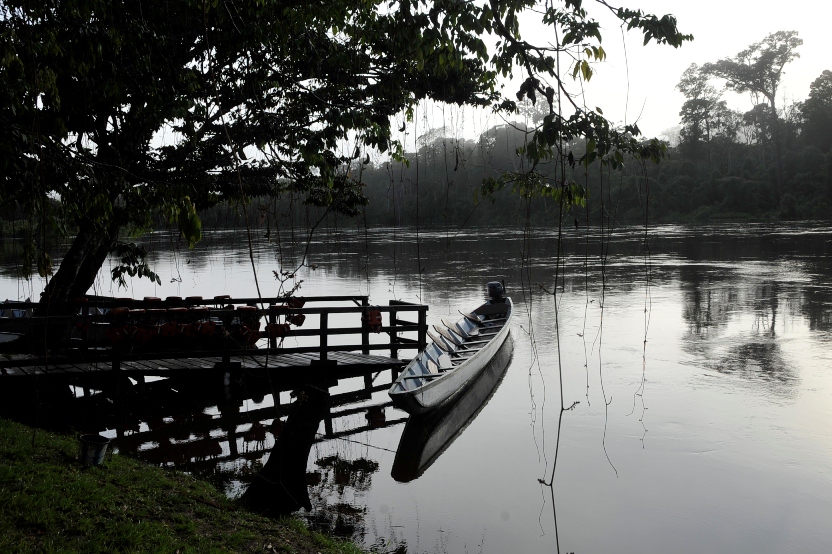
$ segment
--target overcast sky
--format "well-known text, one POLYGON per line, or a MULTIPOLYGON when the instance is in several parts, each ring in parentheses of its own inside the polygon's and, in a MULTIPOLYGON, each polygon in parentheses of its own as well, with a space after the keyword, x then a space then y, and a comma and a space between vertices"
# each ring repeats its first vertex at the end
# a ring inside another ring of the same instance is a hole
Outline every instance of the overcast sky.
MULTIPOLYGON (((685 98, 675 88, 682 73, 692 63, 702 64, 733 56, 770 33, 782 30, 796 30, 804 43, 798 50, 801 57, 787 66, 778 95, 778 102, 782 108, 784 95, 787 102, 806 99, 811 83, 826 69, 832 70, 832 21, 832 3, 828 0, 753 1, 747 0, 625 0, 621 5, 661 16, 667 13, 676 15, 680 31, 694 35, 694 40, 677 49, 666 46, 642 46, 642 37, 631 31, 626 38, 626 49, 629 66, 629 103, 626 95, 628 79, 621 33, 612 17, 596 17, 603 25, 604 47, 608 54, 608 61, 597 67, 597 73, 586 90, 610 119, 616 122, 632 122, 640 116, 639 125, 645 135, 656 136, 679 123, 679 110, 685 98)), ((747 111, 752 105, 749 96, 726 93, 725 98, 731 108, 747 111)), ((585 0, 584 6, 592 12, 603 13, 592 0, 585 0)))

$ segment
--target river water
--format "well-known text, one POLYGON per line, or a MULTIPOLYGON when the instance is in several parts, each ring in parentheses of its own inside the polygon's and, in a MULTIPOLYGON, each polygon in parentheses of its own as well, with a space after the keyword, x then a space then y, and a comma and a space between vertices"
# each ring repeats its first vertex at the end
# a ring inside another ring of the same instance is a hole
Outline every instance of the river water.
MULTIPOLYGON (((832 550, 832 229, 826 222, 774 225, 659 226, 601 231, 565 230, 559 270, 556 229, 470 229, 445 233, 410 229, 346 229, 318 231, 307 246, 303 233, 271 242, 258 231, 253 246, 261 294, 274 297, 281 288, 272 271, 294 274, 284 287, 302 280, 298 295, 367 294, 377 305, 395 299, 429 304, 428 323, 472 309, 483 300, 485 282, 503 278, 516 307, 510 362, 497 377, 489 401, 419 477, 402 483, 390 476, 405 425, 397 423, 314 444, 307 463, 311 511, 302 513, 314 523, 348 535, 383 552, 828 552, 832 550), (306 251, 306 266, 295 270, 306 251)), ((192 251, 159 234, 148 237, 162 286, 136 279, 120 292, 102 276, 95 292, 120 296, 257 295, 244 231, 211 233, 192 251)), ((236 459, 229 453, 246 451, 245 424, 237 440, 211 430, 219 446, 199 458, 225 460, 211 470, 231 496, 243 493, 250 472, 267 460, 272 432, 256 435, 264 453, 236 459)), ((37 297, 42 282, 21 282, 12 275, 8 258, 0 295, 11 298, 37 297)), ((273 394, 253 394, 240 409, 253 410, 274 404, 273 394)), ((363 413, 337 420, 336 431, 368 424, 363 413)), ((386 422, 404 419, 405 414, 389 407, 383 410, 386 422)), ((207 405, 201 417, 220 418, 222 409, 207 405)), ((384 402, 387 394, 379 391, 366 404, 384 402)), ((159 441, 133 447, 139 456, 159 441)), ((134 433, 154 427, 142 422, 134 433)))

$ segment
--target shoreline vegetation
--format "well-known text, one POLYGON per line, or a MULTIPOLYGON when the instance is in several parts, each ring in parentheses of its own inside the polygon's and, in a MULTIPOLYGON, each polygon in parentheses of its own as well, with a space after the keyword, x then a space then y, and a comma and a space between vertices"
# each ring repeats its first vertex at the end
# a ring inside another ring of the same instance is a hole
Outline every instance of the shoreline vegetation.
POLYGON ((103 466, 86 468, 77 460, 78 444, 75 438, 25 426, 5 419, 0 419, 0 552, 270 552, 357 554, 363 552, 355 544, 308 530, 303 522, 295 518, 271 519, 249 511, 208 484, 182 472, 155 467, 122 455, 108 453, 103 466))

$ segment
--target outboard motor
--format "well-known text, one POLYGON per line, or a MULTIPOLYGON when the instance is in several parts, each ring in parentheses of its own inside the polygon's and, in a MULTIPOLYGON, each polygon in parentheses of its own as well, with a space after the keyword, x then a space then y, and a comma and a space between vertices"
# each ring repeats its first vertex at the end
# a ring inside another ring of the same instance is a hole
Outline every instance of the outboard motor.
POLYGON ((504 302, 505 288, 502 282, 495 281, 487 283, 487 291, 490 298, 492 302, 497 303, 504 302))

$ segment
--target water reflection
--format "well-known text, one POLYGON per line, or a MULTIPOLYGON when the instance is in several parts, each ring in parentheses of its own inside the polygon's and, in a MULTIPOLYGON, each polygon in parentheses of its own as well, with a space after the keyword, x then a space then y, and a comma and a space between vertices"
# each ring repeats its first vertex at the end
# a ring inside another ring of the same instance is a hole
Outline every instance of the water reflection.
POLYGON ((356 496, 366 495, 372 485, 372 476, 379 471, 379 463, 364 456, 352 460, 340 454, 318 458, 314 463, 315 469, 307 473, 307 479, 310 495, 314 500, 315 509, 307 516, 307 520, 317 529, 324 529, 333 534, 344 537, 365 536, 364 519, 367 513, 367 506, 355 501, 356 496))
POLYGON ((711 367, 720 373, 733 374, 752 380, 760 380, 779 385, 790 385, 796 379, 793 369, 786 364, 779 345, 772 342, 750 342, 730 347, 728 354, 711 367))
MULTIPOLYGON (((326 489, 335 487, 343 497, 345 490, 364 491, 370 488, 372 474, 378 471, 378 462, 365 458, 351 460, 336 456, 316 460, 317 471, 306 472, 311 448, 317 443, 402 424, 406 418, 385 416, 390 404, 384 393, 393 381, 389 371, 344 379, 331 392, 309 384, 295 388, 290 395, 274 381, 251 375, 239 375, 227 382, 219 375, 198 380, 171 378, 142 383, 129 381, 116 388, 102 381, 71 385, 44 380, 34 383, 30 381, 4 382, 3 397, 9 399, 0 406, 0 415, 26 420, 63 432, 97 432, 110 437, 119 453, 131 455, 157 465, 177 468, 207 479, 233 497, 244 491, 240 501, 268 515, 282 516, 303 508, 313 510, 313 500, 322 498, 326 489), (35 398, 48 400, 39 407, 32 405, 35 398)), ((340 503, 315 512, 320 523, 348 536, 360 528, 363 508, 340 503)))
POLYGON ((786 289, 777 280, 761 279, 726 268, 711 271, 706 280, 700 272, 680 271, 684 293, 683 317, 689 328, 682 347, 706 367, 718 373, 732 376, 763 387, 767 392, 783 396, 791 396, 798 381, 796 370, 783 354, 778 338, 785 328, 785 321, 794 319, 803 309, 803 296, 786 289))

